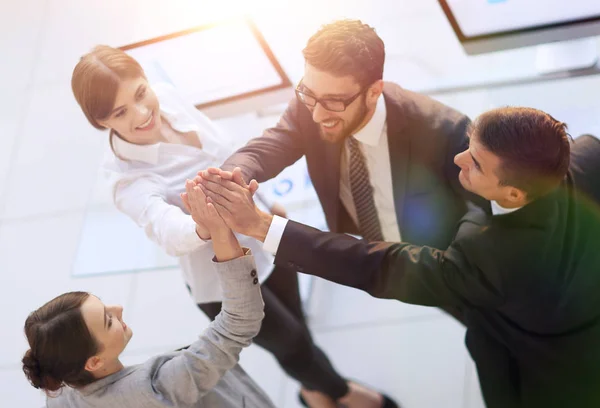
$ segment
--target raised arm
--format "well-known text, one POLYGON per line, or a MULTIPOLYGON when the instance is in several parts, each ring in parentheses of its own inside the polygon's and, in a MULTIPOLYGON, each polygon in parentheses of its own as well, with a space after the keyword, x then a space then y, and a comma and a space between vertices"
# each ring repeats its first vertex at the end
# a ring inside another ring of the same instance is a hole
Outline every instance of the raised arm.
POLYGON ((114 187, 114 200, 116 207, 134 221, 138 226, 142 227, 149 238, 163 248, 171 256, 181 256, 194 251, 200 247, 207 244, 206 240, 210 239, 210 235, 203 226, 199 226, 192 218, 178 207, 166 202, 166 193, 160 180, 154 175, 150 174, 138 177, 124 177, 117 181, 114 187))
POLYGON ((479 269, 457 243, 453 243, 446 251, 424 246, 418 246, 407 243, 370 242, 356 239, 345 234, 323 232, 305 225, 289 221, 285 227, 276 253, 275 264, 293 266, 305 273, 321 277, 334 282, 366 291, 374 297, 394 299, 407 303, 429 306, 455 306, 468 304, 472 305, 493 307, 503 303, 502 295, 495 289, 496 285, 488 280, 485 273, 479 269))
MULTIPOLYGON (((408 303, 433 306, 472 304, 482 306, 494 306, 503 302, 503 297, 496 288, 502 286, 489 280, 485 270, 481 270, 475 256, 463 249, 462 240, 474 241, 469 233, 444 251, 424 246, 418 246, 407 243, 370 242, 356 239, 345 234, 323 232, 308 226, 274 217, 261 211, 254 205, 251 194, 248 189, 230 180, 230 175, 218 176, 210 170, 202 174, 198 181, 206 193, 215 203, 217 209, 227 224, 237 232, 264 242, 267 249, 276 254, 275 263, 284 266, 293 267, 302 272, 320 277, 344 285, 363 290, 376 297, 396 299, 408 303)), ((472 230, 475 235, 480 229, 475 225, 472 230)))
POLYGON ((252 339, 260 330, 264 307, 259 286, 255 278, 256 272, 253 258, 248 250, 243 251, 233 233, 224 223, 212 205, 206 199, 198 187, 194 189, 188 184, 186 190, 187 195, 184 199, 190 207, 194 218, 203 220, 211 233, 215 256, 213 263, 220 279, 223 292, 222 311, 208 327, 196 342, 173 358, 164 363, 153 377, 153 388, 172 403, 174 407, 196 405, 201 397, 213 388, 227 371, 237 364, 241 350, 251 344, 252 339))
POLYGON ((239 166, 247 182, 255 178, 260 183, 276 176, 284 169, 294 163, 305 154, 301 124, 307 120, 311 120, 309 111, 294 98, 290 103, 276 126, 265 130, 262 136, 251 140, 236 152, 223 163, 221 169, 230 171, 239 166))

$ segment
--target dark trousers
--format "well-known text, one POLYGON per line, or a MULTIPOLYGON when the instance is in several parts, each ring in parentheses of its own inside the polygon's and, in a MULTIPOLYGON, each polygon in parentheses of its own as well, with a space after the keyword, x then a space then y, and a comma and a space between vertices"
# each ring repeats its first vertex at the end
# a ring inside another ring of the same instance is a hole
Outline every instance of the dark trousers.
MULTIPOLYGON (((306 323, 302 309, 298 282, 297 271, 288 268, 275 267, 268 279, 262 284, 261 289, 265 307, 265 316, 259 334, 254 338, 254 342, 273 354, 285 372, 290 376, 301 383, 307 389, 319 391, 336 400, 344 396, 349 391, 346 382, 335 370, 327 357, 314 343, 306 323)), ((221 302, 214 303, 198 304, 199 308, 212 320, 221 312, 221 302)))

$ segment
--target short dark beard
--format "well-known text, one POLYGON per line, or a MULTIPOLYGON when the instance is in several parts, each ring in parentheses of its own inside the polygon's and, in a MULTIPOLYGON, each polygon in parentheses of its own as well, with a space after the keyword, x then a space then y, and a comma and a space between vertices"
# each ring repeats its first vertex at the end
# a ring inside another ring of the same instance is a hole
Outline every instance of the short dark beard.
MULTIPOLYGON (((363 122, 365 118, 368 114, 368 109, 366 105, 366 95, 362 95, 360 98, 360 108, 358 113, 355 119, 350 122, 345 130, 346 133, 342 135, 342 138, 338 140, 345 140, 349 137, 355 133, 358 128, 363 122)), ((328 140, 324 137, 322 128, 319 128, 320 133, 323 140, 328 140)))

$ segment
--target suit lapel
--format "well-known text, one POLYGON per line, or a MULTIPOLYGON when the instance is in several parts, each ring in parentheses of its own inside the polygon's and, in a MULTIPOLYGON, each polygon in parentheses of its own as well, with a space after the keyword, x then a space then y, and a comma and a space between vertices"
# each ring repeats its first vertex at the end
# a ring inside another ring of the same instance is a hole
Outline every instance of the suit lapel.
POLYGON ((395 210, 400 231, 401 233, 405 224, 404 215, 404 204, 407 186, 407 179, 409 164, 409 159, 410 143, 405 131, 406 126, 404 113, 401 105, 401 101, 387 95, 385 91, 383 95, 385 100, 387 113, 386 114, 388 144, 392 177, 393 190, 395 210))

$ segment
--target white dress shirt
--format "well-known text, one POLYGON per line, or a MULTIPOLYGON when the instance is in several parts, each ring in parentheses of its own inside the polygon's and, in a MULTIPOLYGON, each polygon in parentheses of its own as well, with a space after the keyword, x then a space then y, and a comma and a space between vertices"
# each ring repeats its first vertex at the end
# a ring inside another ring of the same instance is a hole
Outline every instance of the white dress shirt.
MULTIPOLYGON (((185 190, 185 179, 193 179, 198 171, 211 167, 219 167, 232 152, 232 143, 224 134, 220 133, 211 121, 178 93, 174 87, 161 83, 152 87, 158 97, 161 113, 175 130, 184 133, 192 131, 196 133, 202 145, 202 149, 189 145, 169 143, 160 143, 149 145, 132 144, 117 137, 113 137, 113 145, 118 157, 112 157, 104 166, 113 182, 113 196, 116 207, 144 229, 148 237, 159 245, 170 255, 179 257, 184 280, 189 286, 194 300, 198 303, 222 301, 222 293, 218 277, 212 265, 213 252, 211 243, 204 241, 197 236, 195 223, 186 211, 180 196, 185 190)), ((272 271, 272 256, 264 251, 257 240, 237 235, 241 245, 251 249, 255 257, 259 282, 263 283, 272 271)))
POLYGON ((491 205, 492 214, 495 215, 501 215, 511 213, 523 207, 511 208, 507 208, 500 206, 497 202, 492 200, 490 203, 491 205))
MULTIPOLYGON (((387 114, 384 97, 380 96, 373 116, 367 124, 358 132, 354 135, 365 157, 371 185, 373 189, 374 204, 378 214, 384 240, 388 242, 401 242, 401 236, 395 209, 386 120, 387 114)), ((340 199, 354 222, 358 226, 358 219, 350 186, 348 161, 349 153, 347 144, 345 144, 341 160, 340 187, 340 199)), ((263 245, 263 248, 273 254, 277 252, 287 221, 283 218, 274 216, 263 245)))
MULTIPOLYGON (((371 185, 373 189, 374 204, 378 215, 384 240, 390 242, 401 242, 401 237, 395 209, 393 188, 386 119, 386 108, 384 98, 380 96, 373 116, 370 120, 354 137, 359 143, 359 147, 364 155, 371 185)), ((348 156, 349 158, 349 147, 345 142, 341 161, 340 184, 340 199, 354 222, 360 228, 350 185, 348 156)))

